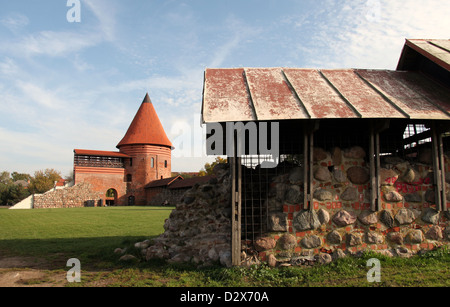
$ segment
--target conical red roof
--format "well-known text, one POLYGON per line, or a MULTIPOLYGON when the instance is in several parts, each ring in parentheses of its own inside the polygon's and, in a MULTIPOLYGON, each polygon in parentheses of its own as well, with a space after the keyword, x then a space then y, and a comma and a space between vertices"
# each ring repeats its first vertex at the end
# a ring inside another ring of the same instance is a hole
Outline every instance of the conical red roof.
POLYGON ((128 130, 123 138, 116 147, 120 149, 121 146, 135 144, 143 144, 173 147, 165 132, 152 103, 147 93, 128 130))

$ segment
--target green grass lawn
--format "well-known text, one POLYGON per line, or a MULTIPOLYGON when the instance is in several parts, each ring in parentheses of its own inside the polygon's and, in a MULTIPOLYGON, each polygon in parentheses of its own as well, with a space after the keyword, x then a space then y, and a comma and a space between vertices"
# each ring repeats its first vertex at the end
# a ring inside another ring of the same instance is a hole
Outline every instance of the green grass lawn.
POLYGON ((104 207, 99 208, 42 209, 36 210, 12 210, 0 209, 0 251, 11 254, 28 256, 47 257, 54 255, 71 255, 77 258, 96 255, 104 253, 106 257, 117 247, 153 237, 162 234, 164 221, 170 214, 172 207, 104 207))
POLYGON ((47 261, 49 274, 62 274, 66 271, 65 261, 70 258, 79 258, 82 264, 82 283, 69 286, 122 286, 169 287, 173 286, 210 287, 296 287, 309 286, 313 287, 386 286, 450 286, 450 256, 448 248, 443 248, 422 256, 416 256, 410 259, 386 257, 371 253, 364 254, 361 258, 348 257, 328 265, 308 267, 269 268, 265 265, 248 268, 237 267, 225 268, 217 266, 200 268, 192 264, 176 265, 154 260, 126 263, 118 261, 119 256, 112 253, 116 247, 128 247, 130 251, 136 253, 133 249, 134 243, 157 236, 163 232, 164 221, 170 214, 172 207, 109 207, 105 208, 19 210, 0 209, 0 258, 8 256, 35 257, 47 261), (381 262, 381 283, 371 283, 367 282, 367 259, 377 257, 381 262))

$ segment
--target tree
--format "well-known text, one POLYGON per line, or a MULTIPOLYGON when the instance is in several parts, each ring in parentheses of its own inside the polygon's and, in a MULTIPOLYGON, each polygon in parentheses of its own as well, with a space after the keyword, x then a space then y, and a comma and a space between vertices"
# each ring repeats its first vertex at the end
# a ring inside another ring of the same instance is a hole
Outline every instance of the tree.
POLYGON ((7 186, 4 193, 2 195, 2 205, 14 205, 19 202, 21 201, 30 195, 29 191, 21 185, 12 184, 8 186, 7 186))
POLYGON ((215 161, 211 163, 207 163, 203 166, 205 167, 199 171, 199 176, 204 176, 211 175, 213 172, 214 167, 218 164, 225 163, 227 163, 228 162, 226 158, 216 157, 215 161))
POLYGON ((5 171, 4 171, 0 173, 0 183, 5 184, 5 185, 10 184, 12 180, 9 172, 5 171))
POLYGON ((12 172, 11 175, 11 177, 14 182, 19 180, 23 180, 27 181, 31 180, 32 176, 28 174, 24 173, 12 172))
POLYGON ((40 170, 35 172, 34 176, 31 180, 30 182, 29 189, 32 194, 35 193, 43 193, 48 191, 54 187, 55 181, 59 181, 62 177, 61 178, 61 173, 53 169, 47 169, 43 170, 40 170))
POLYGON ((20 174, 16 172, 10 173, 6 171, 0 172, 0 206, 8 206, 13 205, 19 202, 29 196, 29 192, 27 188, 21 185, 16 183, 17 180, 24 180, 28 181, 29 175, 25 174, 20 174))

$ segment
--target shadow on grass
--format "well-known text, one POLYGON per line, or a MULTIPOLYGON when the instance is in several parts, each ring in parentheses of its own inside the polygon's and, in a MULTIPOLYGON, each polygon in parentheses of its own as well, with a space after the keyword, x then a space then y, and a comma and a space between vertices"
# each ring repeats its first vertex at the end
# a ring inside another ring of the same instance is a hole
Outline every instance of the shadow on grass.
POLYGON ((141 258, 140 251, 134 247, 134 243, 150 239, 153 237, 131 236, 112 236, 110 237, 68 238, 36 239, 26 239, 4 240, 0 241, 0 269, 1 267, 1 260, 6 258, 10 259, 15 258, 28 259, 30 267, 49 270, 62 269, 66 269, 67 260, 71 258, 76 258, 80 260, 84 269, 95 268, 105 268, 118 265, 120 256, 114 253, 115 248, 126 248, 127 252, 141 258))

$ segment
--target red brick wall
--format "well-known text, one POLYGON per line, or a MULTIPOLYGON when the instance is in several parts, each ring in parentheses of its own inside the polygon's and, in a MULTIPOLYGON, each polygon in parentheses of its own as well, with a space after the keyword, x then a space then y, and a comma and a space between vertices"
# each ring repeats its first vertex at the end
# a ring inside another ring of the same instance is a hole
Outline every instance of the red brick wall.
POLYGON ((86 182, 90 184, 92 191, 100 193, 103 200, 103 205, 105 204, 106 198, 106 192, 111 188, 116 190, 117 194, 117 201, 115 205, 127 205, 127 189, 125 179, 125 170, 118 168, 106 168, 84 167, 75 167, 74 170, 75 184, 86 182))
POLYGON ((135 198, 135 205, 147 205, 148 201, 144 187, 150 182, 158 179, 171 177, 171 149, 167 147, 147 145, 123 145, 120 150, 124 153, 132 157, 131 163, 127 160, 125 164, 125 177, 130 174, 132 177, 132 181, 127 183, 128 192, 128 196, 133 195, 135 198))

